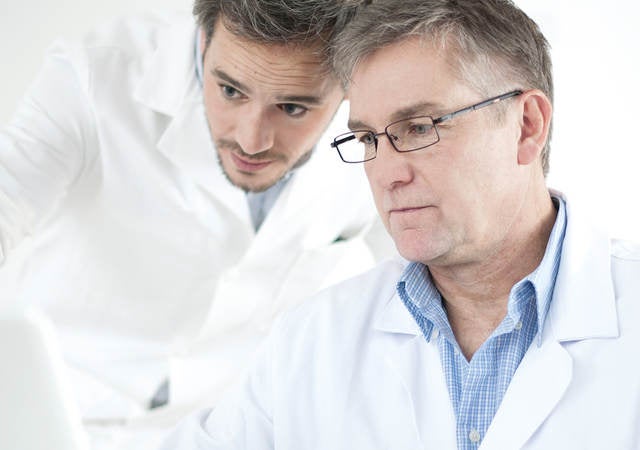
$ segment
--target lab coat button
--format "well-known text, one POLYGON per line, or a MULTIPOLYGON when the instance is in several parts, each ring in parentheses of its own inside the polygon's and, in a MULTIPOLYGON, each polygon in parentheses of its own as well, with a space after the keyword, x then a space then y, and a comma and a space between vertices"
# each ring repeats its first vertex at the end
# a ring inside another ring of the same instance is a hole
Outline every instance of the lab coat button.
POLYGON ((480 434, 476 429, 472 428, 470 431, 468 436, 471 442, 476 443, 478 443, 480 440, 480 434))

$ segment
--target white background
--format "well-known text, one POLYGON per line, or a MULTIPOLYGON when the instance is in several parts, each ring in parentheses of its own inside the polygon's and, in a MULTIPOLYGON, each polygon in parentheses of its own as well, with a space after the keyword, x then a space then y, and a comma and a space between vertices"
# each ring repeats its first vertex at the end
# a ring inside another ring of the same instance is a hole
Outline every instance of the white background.
MULTIPOLYGON (((589 208, 594 218, 609 227, 614 235, 640 241, 640 143, 640 90, 640 9, 636 0, 610 0, 605 2, 593 0, 518 0, 518 4, 540 25, 551 44, 556 92, 554 133, 549 184, 569 194, 573 201, 589 208)), ((45 48, 57 37, 77 38, 94 26, 117 15, 153 8, 190 10, 192 0, 21 0, 0 0, 0 81, 0 125, 8 121, 20 98, 39 68, 45 48)))

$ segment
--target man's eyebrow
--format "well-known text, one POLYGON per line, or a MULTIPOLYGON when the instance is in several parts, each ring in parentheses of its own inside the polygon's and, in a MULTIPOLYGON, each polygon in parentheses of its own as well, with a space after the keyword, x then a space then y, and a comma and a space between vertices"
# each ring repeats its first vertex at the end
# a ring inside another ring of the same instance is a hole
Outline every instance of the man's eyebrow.
POLYGON ((444 107, 441 104, 432 102, 421 102, 398 110, 393 113, 390 117, 390 122, 418 116, 425 115, 439 116, 440 112, 444 111, 444 107))
POLYGON ((219 69, 213 69, 211 72, 213 75, 231 85, 241 91, 245 93, 252 93, 248 86, 236 80, 223 71, 219 69))
POLYGON ((373 131, 371 127, 367 125, 363 122, 359 120, 355 119, 349 119, 348 124, 348 128, 353 131, 358 130, 369 130, 373 131))
MULTIPOLYGON (((283 95, 277 97, 276 100, 283 103, 300 103, 312 106, 316 106, 323 103, 319 96, 307 95, 283 95)), ((233 78, 221 69, 214 69, 210 72, 218 78, 241 91, 250 95, 251 90, 248 86, 233 78)))
MULTIPOLYGON (((400 109, 391 114, 389 118, 389 123, 413 117, 430 114, 433 115, 444 110, 441 104, 430 102, 423 102, 400 109)), ((366 130, 377 131, 372 127, 357 119, 350 119, 348 122, 348 128, 351 130, 366 130)))
POLYGON ((321 98, 317 96, 305 95, 286 95, 282 96, 275 97, 277 101, 283 103, 300 103, 312 106, 316 106, 322 104, 321 98))

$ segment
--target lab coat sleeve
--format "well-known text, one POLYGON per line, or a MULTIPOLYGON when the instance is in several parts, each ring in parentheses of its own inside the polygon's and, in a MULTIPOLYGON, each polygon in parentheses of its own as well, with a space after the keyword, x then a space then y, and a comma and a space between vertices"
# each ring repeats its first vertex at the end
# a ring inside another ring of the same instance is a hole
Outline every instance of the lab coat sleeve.
POLYGON ((62 44, 55 44, 48 53, 43 68, 21 102, 14 117, 0 132, 0 265, 5 259, 8 252, 27 236, 54 211, 74 183, 86 162, 93 120, 91 109, 87 100, 88 70, 86 65, 72 63, 69 49, 62 44))
MULTIPOLYGON (((188 417, 178 425, 159 450, 274 450, 274 440, 273 411, 274 406, 273 383, 273 358, 275 337, 273 331, 269 338, 263 343, 254 364, 245 377, 217 403, 214 409, 201 411, 188 417)), ((280 328, 276 322, 274 330, 280 328)))

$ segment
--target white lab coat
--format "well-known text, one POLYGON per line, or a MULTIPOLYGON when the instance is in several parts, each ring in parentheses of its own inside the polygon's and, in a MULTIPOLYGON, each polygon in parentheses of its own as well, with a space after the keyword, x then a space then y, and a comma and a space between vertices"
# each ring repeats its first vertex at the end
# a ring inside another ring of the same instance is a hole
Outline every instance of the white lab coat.
POLYGON ((80 45, 56 44, 50 49, 43 69, 10 124, 0 134, 0 259, 6 259, 0 274, 0 299, 39 305, 56 324, 86 419, 101 424, 119 423, 131 416, 144 416, 147 404, 160 383, 170 375, 172 405, 190 407, 200 401, 212 402, 247 363, 276 313, 330 284, 372 267, 375 258, 364 237, 376 216, 362 167, 343 164, 327 144, 346 124, 334 124, 322 138, 311 160, 295 172, 257 234, 253 231, 245 193, 229 184, 221 171, 206 124, 201 88, 195 75, 195 26, 190 16, 152 17, 116 21, 88 36, 80 45))
MULTIPOLYGON (((184 422, 162 449, 239 449, 262 450, 358 449, 447 450, 456 448, 455 420, 435 339, 429 344, 396 293, 395 286, 404 264, 390 261, 368 273, 324 292, 279 320, 247 382, 215 408, 211 414, 201 413, 184 422)), ((525 355, 479 450, 550 449, 603 450, 640 449, 640 363, 637 356, 640 346, 640 247, 617 242, 611 245, 607 237, 593 230, 567 205, 568 224, 558 276, 540 347, 535 340, 525 355)))

